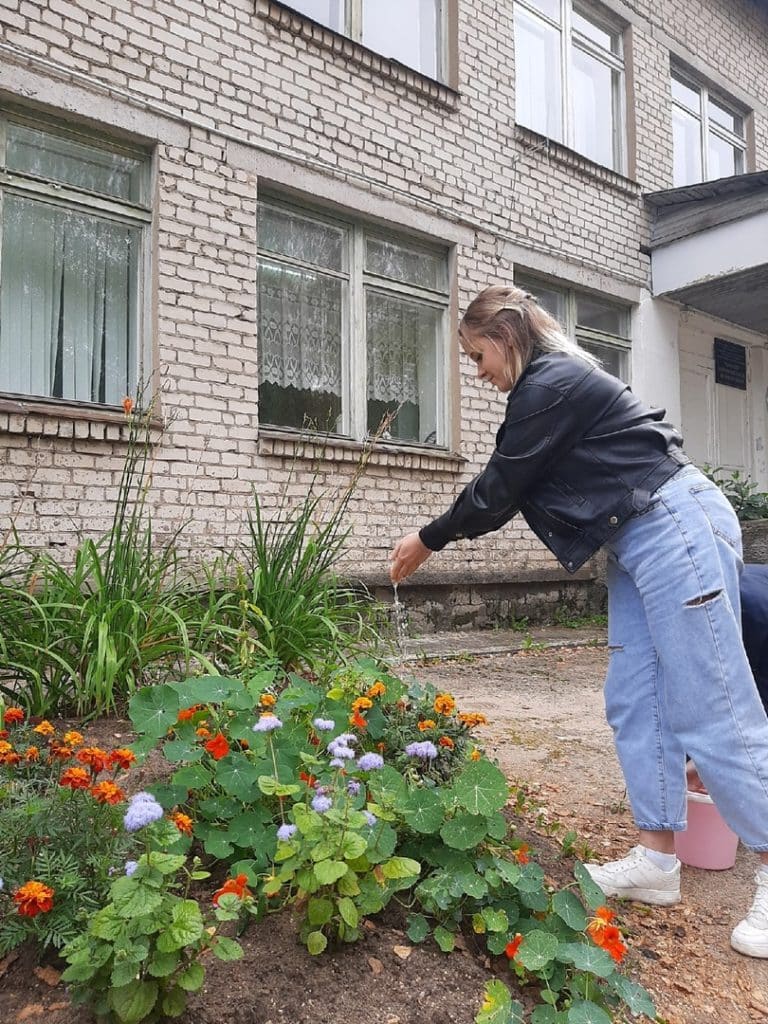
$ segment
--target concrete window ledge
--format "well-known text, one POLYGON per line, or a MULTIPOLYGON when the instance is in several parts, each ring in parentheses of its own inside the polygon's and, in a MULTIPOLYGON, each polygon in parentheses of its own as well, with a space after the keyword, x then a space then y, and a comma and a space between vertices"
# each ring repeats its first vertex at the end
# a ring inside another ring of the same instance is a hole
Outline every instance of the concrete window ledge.
MULTIPOLYGON (((113 441, 128 441, 130 429, 124 411, 113 407, 100 407, 83 404, 35 399, 29 400, 0 396, 0 433, 37 436, 113 441)), ((158 443, 164 422, 154 417, 150 423, 150 443, 158 443)))
POLYGON ((564 145, 521 125, 515 125, 515 139, 524 146, 522 155, 526 155, 526 151, 552 160, 615 189, 619 192, 633 196, 640 196, 642 191, 641 186, 636 182, 609 168, 596 163, 564 145))
MULTIPOLYGON (((259 434, 258 451, 259 456, 272 456, 320 462, 358 463, 366 450, 364 443, 344 438, 309 437, 272 429, 262 429, 259 434)), ((368 465, 398 467, 407 469, 458 474, 465 469, 467 460, 458 454, 445 451, 435 451, 384 442, 380 442, 367 454, 368 465)))

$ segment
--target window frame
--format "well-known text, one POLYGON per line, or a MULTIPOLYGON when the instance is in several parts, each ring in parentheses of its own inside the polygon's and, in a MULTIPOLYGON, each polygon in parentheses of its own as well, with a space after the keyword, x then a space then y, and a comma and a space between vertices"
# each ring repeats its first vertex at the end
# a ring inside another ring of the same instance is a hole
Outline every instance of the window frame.
POLYGON ((709 137, 710 133, 733 148, 740 159, 741 167, 734 170, 734 174, 742 174, 746 172, 747 162, 747 149, 746 120, 749 113, 743 107, 720 90, 711 88, 706 82, 673 61, 670 70, 671 112, 678 110, 696 118, 699 128, 699 150, 702 178, 698 181, 689 181, 678 185, 674 185, 674 173, 675 155, 673 138, 673 187, 682 187, 714 180, 709 174, 709 137), (710 101, 714 102, 728 113, 741 121, 742 135, 738 135, 711 118, 709 112, 710 101), (699 94, 699 112, 695 112, 675 98, 672 92, 672 84, 675 81, 699 94))
MULTIPOLYGON (((619 174, 627 173, 628 157, 627 124, 627 73, 625 47, 625 28, 619 21, 578 0, 559 0, 559 20, 555 21, 536 6, 535 0, 515 0, 515 9, 520 8, 530 17, 556 30, 559 35, 560 80, 561 84, 560 107, 560 137, 552 140, 563 145, 599 166, 607 166, 575 146, 575 108, 573 51, 577 50, 593 58, 611 71, 611 97, 614 110, 612 129, 613 162, 608 168, 619 174), (574 26, 574 12, 598 29, 605 32, 616 40, 617 53, 605 49, 574 26)), ((544 135, 540 130, 524 124, 516 119, 516 124, 544 135)))
MULTIPOLYGON (((365 0, 341 0, 344 5, 343 28, 339 29, 321 22, 316 22, 332 32, 336 32, 349 38, 359 45, 385 58, 397 62, 415 73, 445 85, 449 85, 449 47, 448 43, 450 34, 449 9, 450 0, 435 0, 437 33, 435 49, 436 68, 434 74, 406 63, 391 54, 386 54, 376 47, 363 42, 363 7, 365 0)), ((311 16, 295 6, 297 0, 278 0, 285 6, 293 10, 302 17, 315 21, 311 16)))
POLYGON ((632 324, 632 308, 623 303, 601 293, 593 292, 556 279, 551 279, 523 270, 515 274, 515 284, 536 296, 538 289, 546 289, 559 294, 563 300, 563 314, 560 320, 564 333, 581 345, 583 342, 601 345, 619 353, 620 365, 622 373, 621 380, 627 384, 631 384, 632 354, 631 328, 632 324), (598 329, 586 327, 578 323, 578 302, 580 297, 593 298, 614 308, 623 317, 626 336, 615 335, 598 329))
MULTIPOLYGON (((452 281, 451 266, 451 246, 429 241, 392 226, 368 220, 351 212, 341 212, 268 190, 260 192, 258 203, 342 229, 346 232, 346 270, 322 272, 345 281, 347 288, 347 300, 341 312, 341 432, 331 432, 330 436, 353 442, 364 442, 372 436, 367 424, 367 360, 366 293, 368 289, 397 298, 410 298, 443 312, 438 318, 435 360, 437 374, 436 387, 435 443, 385 436, 381 442, 431 451, 446 451, 450 450, 449 385, 451 371, 449 337, 452 281), (366 243, 368 239, 395 244, 407 249, 441 258, 445 270, 444 289, 431 289, 390 279, 366 269, 366 243)), ((261 248, 257 237, 257 274, 262 259, 306 269, 318 269, 311 264, 261 248)), ((260 421, 260 430, 306 433, 306 429, 260 421)), ((259 386, 261 382, 261 369, 259 365, 259 386)))
MULTIPOLYGON (((140 236, 137 255, 136 294, 129 310, 136 327, 135 347, 136 351, 135 384, 137 390, 146 386, 154 371, 151 347, 151 312, 148 298, 151 294, 151 244, 153 177, 152 155, 145 149, 115 139, 108 142, 102 137, 73 125, 64 125, 56 118, 0 105, 0 288, 2 284, 2 242, 4 225, 3 212, 5 195, 12 195, 64 211, 68 210, 138 229, 140 236), (8 169, 7 156, 8 128, 11 124, 44 132, 55 137, 82 144, 109 154, 118 154, 144 163, 141 202, 114 198, 91 190, 43 178, 32 173, 8 169)), ((0 381, 0 396, 66 406, 88 407, 95 410, 120 408, 113 404, 64 396, 42 395, 13 392, 4 389, 0 381)))

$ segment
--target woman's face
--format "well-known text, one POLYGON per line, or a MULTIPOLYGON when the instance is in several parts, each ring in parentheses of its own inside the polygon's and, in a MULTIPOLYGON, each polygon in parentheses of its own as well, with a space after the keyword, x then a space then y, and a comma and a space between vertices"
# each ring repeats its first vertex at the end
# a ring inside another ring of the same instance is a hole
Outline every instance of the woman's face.
POLYGON ((476 365, 478 378, 489 383, 502 392, 508 392, 512 389, 513 383, 510 379, 508 364, 501 345, 486 337, 474 337, 460 333, 459 338, 462 349, 476 365))

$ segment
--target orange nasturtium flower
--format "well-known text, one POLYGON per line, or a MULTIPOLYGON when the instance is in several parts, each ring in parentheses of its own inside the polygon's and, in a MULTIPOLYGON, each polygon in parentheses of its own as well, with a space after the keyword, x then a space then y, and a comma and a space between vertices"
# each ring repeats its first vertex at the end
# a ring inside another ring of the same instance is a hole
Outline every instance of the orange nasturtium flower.
POLYGON ((181 722, 190 720, 198 711, 202 709, 203 705, 199 704, 194 705, 180 710, 177 716, 177 721, 181 722))
POLYGON ((469 756, 471 761, 479 761, 482 756, 481 752, 477 749, 473 749, 469 756))
POLYGON ((12 894, 20 916, 35 917, 38 913, 51 911, 53 904, 54 890, 43 883, 36 881, 28 881, 12 894))
POLYGON ((227 879, 222 887, 215 892, 212 898, 213 905, 218 906, 219 897, 231 893, 242 899, 251 894, 247 887, 247 874, 239 874, 233 879, 227 879))
POLYGON ((438 745, 444 747, 448 749, 454 749, 454 742, 451 737, 445 736, 441 736, 438 740, 438 745))
POLYGON ((126 771, 136 760, 135 754, 129 748, 116 748, 108 754, 108 764, 113 768, 118 767, 126 771))
POLYGON ((456 706, 454 698, 449 694, 444 693, 442 694, 438 694, 434 702, 434 709, 436 713, 448 716, 454 712, 456 706))
POLYGON ((487 724, 487 718, 484 714, 476 712, 469 713, 459 713, 457 717, 460 722, 468 728, 472 728, 479 725, 483 725, 487 724))
POLYGON ((77 767, 70 767, 64 771, 59 781, 60 786, 68 787, 74 789, 89 789, 91 785, 91 778, 90 773, 83 768, 77 767))
POLYGON ((42 736, 51 736, 55 734, 55 730, 52 724, 48 720, 43 720, 38 725, 33 728, 33 732, 34 732, 42 736))
POLYGON ((69 731, 65 732, 62 739, 64 744, 70 747, 75 747, 82 746, 84 742, 84 738, 82 734, 74 729, 69 731))
POLYGON ((615 913, 607 907, 598 907, 595 916, 589 920, 586 930, 596 945, 606 950, 612 958, 618 963, 622 961, 627 951, 627 947, 622 938, 619 928, 612 923, 615 917, 615 913))
POLYGON ((386 686, 381 681, 377 680, 367 691, 367 696, 372 699, 377 697, 382 696, 386 693, 386 686))
POLYGON ((10 707, 5 710, 3 717, 5 724, 17 724, 23 722, 25 717, 25 713, 21 708, 15 707, 10 707))
POLYGON ((529 851, 529 845, 524 843, 512 852, 513 857, 517 862, 519 864, 528 864, 530 859, 528 855, 529 851))
POLYGON ((107 804, 114 805, 121 802, 125 799, 125 792, 117 785, 113 781, 105 780, 94 785, 90 790, 92 796, 97 802, 107 804))
POLYGON ((226 756, 230 750, 230 746, 225 736, 220 732, 204 744, 204 748, 216 761, 226 756))
POLYGON ((516 956, 523 941, 523 937, 521 933, 516 933, 513 939, 505 946, 505 955, 511 960, 516 956))
POLYGON ((176 812, 170 815, 170 819, 180 832, 188 836, 192 836, 193 825, 193 821, 191 817, 181 812, 176 812))
POLYGON ((357 712, 370 709, 373 705, 373 702, 368 697, 362 696, 355 699, 352 703, 351 708, 353 712, 357 712))
POLYGON ((361 716, 358 710, 355 710, 353 714, 349 718, 349 724, 363 730, 367 727, 367 722, 365 718, 361 716))
POLYGON ((430 719, 426 719, 419 722, 417 727, 421 732, 425 731, 436 728, 436 722, 430 719))
POLYGON ((84 747, 75 754, 76 760, 90 767, 94 775, 98 774, 106 769, 109 763, 109 756, 107 752, 101 748, 95 747, 84 747))
POLYGON ((122 405, 124 412, 126 416, 130 416, 134 407, 134 403, 133 399, 129 396, 125 396, 122 401, 122 405))

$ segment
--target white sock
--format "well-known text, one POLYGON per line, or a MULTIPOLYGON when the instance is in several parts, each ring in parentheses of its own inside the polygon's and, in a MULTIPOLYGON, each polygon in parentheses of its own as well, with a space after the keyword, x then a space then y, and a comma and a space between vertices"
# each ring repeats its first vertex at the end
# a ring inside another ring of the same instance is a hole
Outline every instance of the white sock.
POLYGON ((768 877, 768 864, 762 863, 761 864, 758 870, 758 873, 768 877))
POLYGON ((643 850, 646 857, 657 866, 664 871, 670 871, 674 869, 677 863, 677 858, 674 853, 668 854, 651 849, 643 846, 643 850))

